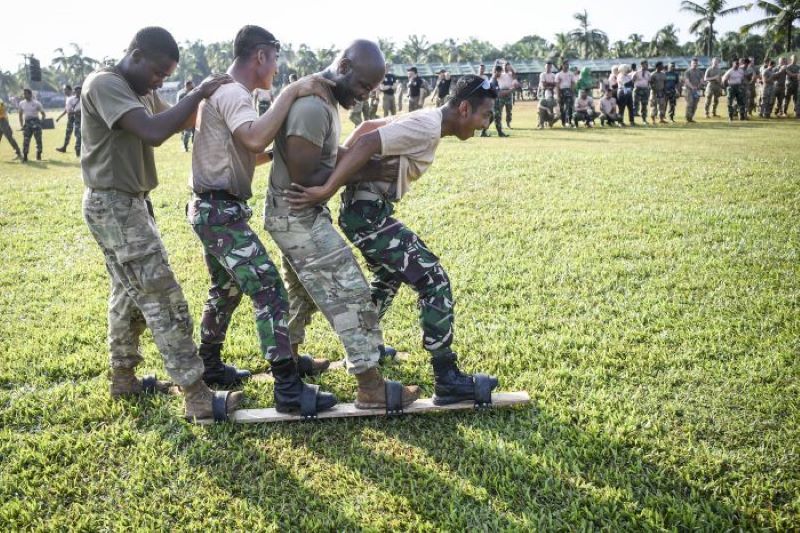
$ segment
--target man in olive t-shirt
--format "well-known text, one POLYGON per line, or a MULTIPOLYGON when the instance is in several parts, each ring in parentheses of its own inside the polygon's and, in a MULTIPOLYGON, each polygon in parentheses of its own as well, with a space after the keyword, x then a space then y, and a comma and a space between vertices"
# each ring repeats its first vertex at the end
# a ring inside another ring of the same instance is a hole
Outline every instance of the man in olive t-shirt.
POLYGON ((401 409, 419 398, 419 389, 384 380, 378 369, 383 342, 376 309, 371 300, 369 287, 350 248, 333 226, 329 210, 325 204, 293 210, 286 197, 294 182, 303 185, 321 185, 331 174, 337 162, 341 129, 337 103, 348 109, 358 100, 364 101, 385 76, 385 60, 376 43, 361 40, 351 43, 321 75, 337 83, 326 98, 311 96, 296 100, 274 143, 274 156, 265 208, 265 226, 283 254, 283 272, 290 303, 289 332, 293 343, 301 344, 313 314, 318 308, 336 331, 345 348, 348 373, 354 374, 359 383, 356 408, 372 408, 401 409))
POLYGON ((112 397, 154 391, 167 392, 170 384, 150 376, 139 380, 133 371, 142 360, 139 350, 139 338, 146 326, 150 328, 171 379, 185 392, 185 413, 188 418, 212 418, 223 421, 241 400, 241 393, 212 392, 202 380, 203 366, 192 337, 193 326, 187 303, 167 260, 167 254, 155 223, 148 193, 158 184, 152 148, 195 121, 194 114, 201 100, 211 95, 227 79, 219 78, 205 83, 170 110, 155 92, 178 65, 179 49, 172 36, 164 28, 150 27, 138 31, 124 57, 116 66, 91 73, 85 81, 81 98, 83 114, 83 151, 81 165, 86 190, 83 199, 83 214, 90 231, 103 252, 111 281, 108 315, 108 341, 110 352, 112 397))

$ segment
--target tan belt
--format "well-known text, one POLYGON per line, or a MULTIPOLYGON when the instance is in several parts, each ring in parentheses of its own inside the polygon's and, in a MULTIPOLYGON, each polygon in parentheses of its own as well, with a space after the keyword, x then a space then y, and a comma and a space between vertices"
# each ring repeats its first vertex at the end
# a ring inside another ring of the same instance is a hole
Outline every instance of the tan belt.
POLYGON ((144 199, 149 199, 149 192, 132 193, 115 189, 99 189, 88 187, 87 188, 90 193, 114 193, 119 194, 133 198, 144 199))

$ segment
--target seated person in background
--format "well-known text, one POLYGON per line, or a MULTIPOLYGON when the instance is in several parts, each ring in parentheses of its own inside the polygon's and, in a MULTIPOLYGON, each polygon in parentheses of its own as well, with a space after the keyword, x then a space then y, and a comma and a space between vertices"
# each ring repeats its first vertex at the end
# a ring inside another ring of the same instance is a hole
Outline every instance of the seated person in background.
POLYGON ((587 127, 592 128, 596 113, 595 112, 593 98, 589 94, 587 89, 581 89, 579 97, 575 102, 574 126, 577 128, 580 121, 584 121, 587 127))
POLYGON ((600 115, 601 126, 604 126, 607 122, 610 126, 615 124, 619 127, 623 126, 622 118, 619 114, 616 99, 614 96, 614 91, 612 88, 608 88, 605 92, 605 96, 600 100, 600 107, 601 117, 600 115))
POLYGON ((544 93, 544 97, 538 102, 538 114, 539 118, 538 129, 543 129, 546 125, 551 128, 555 122, 560 116, 556 99, 554 98, 552 90, 547 89, 544 93))

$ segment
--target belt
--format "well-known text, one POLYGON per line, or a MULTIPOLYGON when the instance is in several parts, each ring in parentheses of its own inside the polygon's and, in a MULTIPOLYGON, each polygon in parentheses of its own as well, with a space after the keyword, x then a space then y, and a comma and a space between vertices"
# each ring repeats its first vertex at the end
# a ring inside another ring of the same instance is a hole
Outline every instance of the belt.
POLYGON ((132 193, 116 189, 99 189, 90 187, 86 187, 89 193, 111 193, 120 194, 128 197, 142 199, 149 201, 149 191, 147 192, 132 193))
POLYGON ((199 193, 195 192, 194 195, 203 200, 212 201, 223 201, 242 202, 245 201, 231 194, 226 191, 218 190, 212 190, 199 193))

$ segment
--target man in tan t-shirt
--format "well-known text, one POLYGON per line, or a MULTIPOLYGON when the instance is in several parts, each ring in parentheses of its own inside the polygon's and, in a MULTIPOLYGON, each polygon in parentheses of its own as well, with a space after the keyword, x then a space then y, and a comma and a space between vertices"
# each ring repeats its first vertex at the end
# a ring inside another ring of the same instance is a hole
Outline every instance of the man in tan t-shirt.
POLYGON ((278 272, 261 241, 247 223, 253 213, 247 203, 252 196, 252 181, 256 165, 270 160, 264 150, 274 140, 295 98, 312 94, 327 96, 328 80, 306 78, 285 88, 269 110, 260 117, 252 104, 252 92, 257 89, 270 89, 276 70, 280 45, 273 34, 261 27, 248 25, 238 32, 234 41, 234 61, 228 71, 234 83, 223 86, 200 106, 189 184, 194 193, 187 209, 188 220, 203 246, 205 262, 212 280, 201 323, 199 352, 205 366, 203 377, 208 385, 238 386, 251 373, 222 363, 221 350, 232 315, 245 293, 252 299, 261 352, 270 362, 275 383, 274 394, 276 409, 280 412, 300 411, 306 417, 334 406, 336 397, 303 384, 297 367, 307 375, 327 368, 327 361, 314 362, 309 356, 294 360, 287 327, 288 302, 285 289, 278 272), (302 395, 309 395, 308 409, 301 410, 302 395))
POLYGON ((83 200, 84 219, 104 255, 111 282, 108 316, 108 341, 110 352, 112 397, 155 391, 167 392, 170 384, 151 377, 136 378, 135 368, 142 360, 139 350, 139 338, 146 326, 150 328, 171 379, 184 390, 186 418, 223 420, 241 401, 241 393, 212 392, 202 380, 203 366, 192 337, 193 326, 187 303, 167 260, 167 254, 155 223, 149 194, 158 184, 152 149, 193 122, 198 104, 228 80, 223 76, 204 83, 171 109, 158 97, 157 90, 177 66, 180 51, 174 39, 164 28, 148 27, 139 31, 132 41, 124 58, 115 66, 92 73, 85 80, 81 97, 83 137, 82 172, 86 188, 83 200))
POLYGON ((479 374, 463 374, 456 364, 457 356, 451 348, 454 334, 454 304, 449 279, 438 258, 415 233, 393 217, 394 203, 402 198, 412 182, 419 178, 431 166, 441 137, 454 136, 462 140, 470 139, 476 130, 488 126, 497 95, 490 82, 478 76, 466 75, 458 81, 454 98, 440 108, 419 111, 395 119, 366 122, 355 131, 345 143, 347 150, 324 185, 309 188, 294 184, 290 202, 298 208, 319 204, 330 198, 342 185, 348 185, 342 196, 339 224, 346 236, 362 253, 374 277, 371 287, 371 295, 380 316, 384 316, 402 283, 411 286, 417 293, 423 346, 431 355, 435 381, 434 404, 441 405, 471 400, 481 404, 489 402, 491 391, 499 384, 496 378, 479 374), (400 164, 392 181, 366 181, 359 173, 375 155, 400 164))
POLYGON ((357 101, 364 101, 384 78, 385 60, 376 43, 360 40, 350 44, 321 75, 337 83, 325 98, 311 96, 295 100, 274 145, 274 156, 265 208, 265 226, 283 254, 283 273, 290 303, 289 332, 292 343, 301 344, 313 313, 319 309, 336 331, 345 348, 347 369, 358 381, 356 408, 383 408, 391 412, 401 410, 419 397, 419 388, 384 380, 378 368, 383 342, 375 307, 370 299, 369 287, 350 248, 333 226, 329 210, 323 202, 296 210, 288 203, 287 194, 294 183, 309 186, 323 184, 332 173, 337 160, 341 128, 337 103, 348 109, 357 101))

